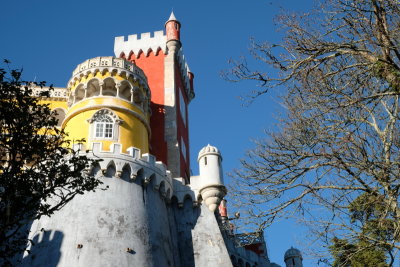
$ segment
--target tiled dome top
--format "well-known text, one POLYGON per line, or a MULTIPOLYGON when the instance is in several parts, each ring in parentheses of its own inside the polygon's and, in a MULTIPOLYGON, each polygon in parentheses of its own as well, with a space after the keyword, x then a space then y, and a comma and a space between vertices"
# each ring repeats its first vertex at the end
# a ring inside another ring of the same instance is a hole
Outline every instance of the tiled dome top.
POLYGON ((221 156, 220 152, 216 147, 212 146, 209 143, 207 146, 203 147, 200 151, 198 155, 198 159, 203 156, 209 154, 216 154, 220 156, 221 156))
POLYGON ((286 251, 284 255, 284 260, 286 260, 288 258, 298 257, 302 258, 302 256, 300 250, 299 250, 295 248, 292 247, 286 251))

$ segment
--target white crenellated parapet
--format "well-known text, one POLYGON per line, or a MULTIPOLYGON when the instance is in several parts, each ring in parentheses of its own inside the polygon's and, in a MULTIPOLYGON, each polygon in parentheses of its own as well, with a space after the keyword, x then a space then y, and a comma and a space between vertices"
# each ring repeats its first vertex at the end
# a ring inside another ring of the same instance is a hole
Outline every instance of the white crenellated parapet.
POLYGON ((183 207, 183 202, 188 198, 192 200, 193 201, 193 205, 195 208, 198 204, 198 190, 194 189, 191 184, 185 184, 185 179, 180 177, 178 178, 173 178, 173 185, 174 191, 173 189, 173 194, 177 199, 179 207, 183 207))
POLYGON ((155 54, 158 50, 162 50, 166 55, 167 51, 166 40, 166 36, 163 31, 156 31, 152 37, 150 32, 142 33, 139 39, 137 34, 129 35, 126 41, 124 36, 115 37, 114 50, 115 57, 120 57, 123 53, 127 58, 132 51, 137 56, 141 51, 147 56, 150 51, 153 51, 155 54))
POLYGON ((131 76, 135 80, 139 81, 140 84, 149 90, 148 85, 147 78, 143 71, 133 63, 126 60, 122 58, 118 58, 110 56, 108 57, 98 57, 89 59, 78 65, 75 69, 71 78, 68 83, 69 87, 73 86, 74 83, 81 78, 91 73, 102 72, 106 71, 111 72, 116 72, 119 74, 125 73, 127 77, 131 76))
MULTIPOLYGON (((73 149, 76 151, 81 151, 81 153, 86 155, 90 158, 99 159, 98 166, 102 172, 103 175, 125 179, 132 182, 136 182, 145 186, 152 185, 153 189, 159 191, 168 201, 172 197, 173 191, 173 183, 170 171, 167 170, 165 164, 159 161, 156 161, 154 156, 146 153, 141 156, 141 153, 139 149, 132 147, 127 149, 126 153, 122 153, 122 145, 118 143, 114 143, 110 146, 110 150, 103 150, 102 143, 93 143, 92 148, 93 149, 86 153, 86 149, 83 144, 74 144, 73 149)), ((95 169, 96 165, 91 168, 95 169)))
MULTIPOLYGON (((115 177, 138 183, 144 186, 152 185, 153 189, 158 191, 169 201, 172 196, 176 197, 180 207, 182 207, 185 199, 190 198, 195 208, 202 201, 210 210, 214 212, 227 192, 223 182, 221 162, 222 158, 220 153, 217 148, 209 145, 205 147, 200 151, 198 160, 200 169, 200 175, 190 177, 191 184, 186 184, 184 178, 172 178, 171 174, 163 163, 159 161, 152 155, 147 153, 142 155, 139 149, 132 147, 128 148, 125 154, 122 151, 122 146, 118 143, 114 143, 110 146, 110 150, 103 150, 102 143, 93 143, 91 152, 87 152, 84 144, 76 144, 72 147, 75 151, 79 151, 91 158, 102 160, 98 163, 98 167, 104 176, 115 177)), ((95 169, 96 165, 91 168, 95 169)))
MULTIPOLYGON (((133 52, 136 56, 142 51, 146 57, 148 56, 150 51, 157 53, 157 51, 162 50, 164 54, 168 54, 167 41, 166 36, 163 31, 155 31, 153 38, 150 33, 142 33, 139 39, 137 34, 129 35, 126 41, 124 36, 116 37, 114 45, 114 53, 116 57, 120 57, 123 53, 127 58, 133 52)), ((177 59, 179 66, 180 72, 183 79, 189 102, 194 98, 194 91, 191 85, 189 75, 190 70, 183 54, 182 46, 177 52, 177 59)))
POLYGON ((49 97, 52 98, 60 99, 65 100, 63 99, 68 99, 68 92, 67 88, 56 87, 52 87, 52 90, 50 90, 50 87, 35 87, 31 90, 33 90, 33 95, 36 96, 40 96, 40 93, 43 92, 49 91, 50 92, 49 97))

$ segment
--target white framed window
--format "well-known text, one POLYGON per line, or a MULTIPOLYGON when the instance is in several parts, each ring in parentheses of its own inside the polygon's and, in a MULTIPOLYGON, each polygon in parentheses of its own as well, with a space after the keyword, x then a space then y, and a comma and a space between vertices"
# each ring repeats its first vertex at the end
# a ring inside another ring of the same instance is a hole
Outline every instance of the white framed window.
POLYGON ((113 119, 110 116, 103 114, 95 121, 95 138, 113 139, 113 133, 114 123, 113 119))
POLYGON ((92 124, 91 129, 90 139, 99 140, 103 139, 110 140, 118 141, 119 133, 119 125, 121 125, 123 121, 119 119, 117 115, 112 111, 108 109, 101 109, 94 114, 92 118, 87 121, 92 124))

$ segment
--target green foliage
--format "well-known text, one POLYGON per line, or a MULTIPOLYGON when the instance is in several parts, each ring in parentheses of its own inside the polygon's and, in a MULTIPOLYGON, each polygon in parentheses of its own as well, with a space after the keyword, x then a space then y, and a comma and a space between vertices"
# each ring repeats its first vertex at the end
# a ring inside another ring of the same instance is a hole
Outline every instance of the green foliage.
POLYGON ((332 244, 329 249, 334 259, 333 267, 347 266, 362 267, 366 266, 377 267, 386 267, 388 260, 387 254, 391 253, 391 247, 385 244, 386 240, 393 239, 395 229, 395 225, 392 219, 384 218, 387 210, 383 197, 380 195, 365 193, 359 196, 349 205, 350 219, 354 227, 361 226, 361 230, 358 237, 352 243, 345 239, 333 238, 331 242, 332 244))
POLYGON ((367 235, 376 242, 390 240, 396 239, 395 238, 396 225, 393 219, 395 215, 389 213, 393 213, 393 211, 388 210, 388 208, 384 201, 384 197, 381 195, 377 195, 365 193, 359 196, 349 205, 350 217, 353 224, 358 224, 362 225, 362 234, 367 235), (388 212, 390 215, 388 217, 388 212))
POLYGON ((57 120, 48 105, 40 103, 41 98, 48 97, 52 88, 43 88, 44 82, 39 83, 25 82, 21 80, 22 70, 10 70, 8 66, 9 61, 4 60, 8 69, 0 68, 0 215, 0 265, 9 264, 9 260, 18 253, 24 251, 27 243, 27 225, 35 219, 45 216, 49 216, 61 208, 78 194, 93 190, 101 184, 99 180, 85 172, 93 163, 93 161, 71 149, 66 133, 61 129, 57 127, 57 120))
POLYGON ((348 240, 335 238, 332 240, 332 244, 329 248, 334 258, 333 267, 343 267, 347 266, 356 267, 385 267, 389 266, 386 262, 387 258, 383 249, 372 245, 365 242, 349 243, 348 240))

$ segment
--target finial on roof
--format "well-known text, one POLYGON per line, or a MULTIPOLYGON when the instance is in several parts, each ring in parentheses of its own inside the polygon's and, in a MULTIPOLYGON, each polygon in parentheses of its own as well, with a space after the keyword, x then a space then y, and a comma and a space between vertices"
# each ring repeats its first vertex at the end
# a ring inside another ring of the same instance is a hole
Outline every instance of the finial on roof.
POLYGON ((178 21, 175 16, 173 11, 172 10, 170 16, 168 20, 169 21, 173 20, 178 21))

